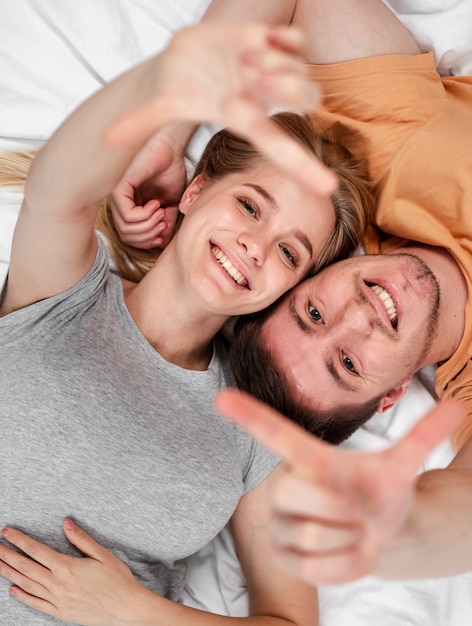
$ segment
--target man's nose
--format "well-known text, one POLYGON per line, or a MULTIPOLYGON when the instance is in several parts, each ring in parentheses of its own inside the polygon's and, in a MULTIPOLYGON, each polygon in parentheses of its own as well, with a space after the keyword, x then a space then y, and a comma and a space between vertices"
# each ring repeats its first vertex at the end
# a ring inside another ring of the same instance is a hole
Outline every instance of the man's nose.
POLYGON ((374 327, 374 324, 372 318, 372 312, 369 306, 362 302, 356 299, 353 299, 345 306, 342 317, 343 326, 347 332, 363 337, 370 335, 374 327))

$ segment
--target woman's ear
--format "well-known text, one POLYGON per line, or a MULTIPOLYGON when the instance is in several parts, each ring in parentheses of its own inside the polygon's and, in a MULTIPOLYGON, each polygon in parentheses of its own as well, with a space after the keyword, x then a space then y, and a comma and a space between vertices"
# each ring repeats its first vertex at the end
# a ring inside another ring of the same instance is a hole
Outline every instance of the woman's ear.
POLYGON ((200 174, 195 177, 187 187, 184 192, 181 198, 179 205, 179 209, 181 213, 185 215, 190 207, 203 189, 205 187, 202 174, 200 174))

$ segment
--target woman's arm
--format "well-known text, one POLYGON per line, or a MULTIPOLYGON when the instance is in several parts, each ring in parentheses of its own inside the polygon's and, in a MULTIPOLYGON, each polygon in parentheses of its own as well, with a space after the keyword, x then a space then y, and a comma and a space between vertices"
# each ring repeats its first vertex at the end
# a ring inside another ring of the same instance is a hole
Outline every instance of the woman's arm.
MULTIPOLYGON (((157 247, 165 247, 169 242, 174 230, 177 213, 178 203, 185 187, 186 177, 184 154, 199 125, 191 122, 185 122, 169 126, 156 134, 136 157, 113 193, 111 205, 113 217, 117 231, 124 243, 142 249, 157 247)), ((296 0, 261 0, 257 2, 245 3, 240 0, 212 0, 202 18, 201 22, 216 21, 231 23, 253 21, 260 21, 268 25, 289 25, 295 9, 296 0)))
POLYGON ((267 505, 257 502, 256 497, 266 498, 266 487, 257 487, 251 499, 242 505, 237 524, 237 542, 245 563, 251 606, 251 618, 233 618, 212 614, 175 603, 159 596, 137 582, 128 567, 92 539, 69 519, 64 521, 64 531, 69 540, 87 556, 78 558, 60 554, 13 528, 3 529, 2 534, 5 539, 22 550, 26 557, 0 544, 0 573, 15 584, 10 591, 13 597, 33 608, 62 620, 87 626, 215 626, 230 626, 239 624, 249 626, 317 626, 316 592, 312 589, 305 593, 303 584, 292 581, 274 571, 269 565, 269 544, 264 518, 267 514, 267 505), (248 545, 247 541, 256 542, 248 545))
POLYGON ((315 589, 290 576, 279 567, 274 560, 274 552, 273 537, 270 531, 271 511, 269 499, 271 481, 276 481, 280 470, 280 466, 273 470, 271 475, 242 498, 231 520, 231 527, 235 542, 236 549, 246 581, 249 595, 249 609, 252 616, 274 616, 281 620, 281 625, 286 623, 310 626, 316 626, 319 622, 317 593, 315 589))
POLYGON ((186 29, 175 35, 164 52, 129 71, 102 89, 80 106, 54 134, 32 164, 25 191, 25 197, 14 236, 7 292, 1 310, 3 314, 67 289, 84 275, 92 263, 96 248, 93 230, 99 203, 116 186, 139 149, 164 125, 179 120, 198 122, 210 120, 233 128, 250 139, 281 166, 289 170, 315 189, 318 178, 318 193, 329 195, 335 184, 334 176, 293 143, 266 118, 267 108, 275 104, 310 108, 318 97, 306 82, 304 71, 294 57, 301 49, 301 33, 253 24, 218 25, 207 23, 186 29))

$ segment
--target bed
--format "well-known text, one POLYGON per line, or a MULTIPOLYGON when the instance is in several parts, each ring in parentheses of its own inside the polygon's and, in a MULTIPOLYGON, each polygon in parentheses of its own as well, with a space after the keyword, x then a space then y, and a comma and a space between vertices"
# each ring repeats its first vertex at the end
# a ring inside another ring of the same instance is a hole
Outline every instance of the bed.
MULTIPOLYGON (((167 42, 173 31, 200 18, 210 0, 29 0, 18 0, 14 3, 0 2, 0 150, 37 148, 80 101, 129 66, 159 50, 167 42)), ((389 582, 370 577, 342 586, 320 589, 321 626, 359 626, 378 622, 385 626, 407 625, 422 626, 469 626, 472 622, 472 572, 447 579, 401 582, 389 582)), ((385 0, 413 33, 423 49, 434 49, 438 69, 442 75, 472 74, 472 1, 467 0, 385 0)), ((225 529, 214 541, 190 560, 185 601, 193 606, 234 616, 244 615, 247 608, 246 592, 229 531, 225 529)), ((406 396, 387 415, 375 416, 344 445, 373 451, 387 445, 402 435, 435 401, 432 391, 432 370, 424 370, 417 376, 406 396)), ((12 234, 21 200, 21 190, 3 189, 0 193, 0 282, 6 277, 12 234)), ((424 468, 446 465, 453 454, 447 441, 428 458, 424 468)), ((189 151, 189 161, 194 160, 213 130, 209 125, 201 129, 189 151)))

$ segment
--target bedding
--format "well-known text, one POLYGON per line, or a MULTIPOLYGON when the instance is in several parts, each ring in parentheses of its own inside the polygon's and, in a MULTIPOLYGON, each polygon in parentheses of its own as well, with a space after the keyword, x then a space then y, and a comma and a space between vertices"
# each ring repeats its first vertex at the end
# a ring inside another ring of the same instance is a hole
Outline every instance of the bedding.
MULTIPOLYGON (((129 66, 150 55, 165 45, 174 30, 199 20, 210 0, 30 0, 18 0, 14 3, 0 2, 0 150, 30 149, 40 146, 70 111, 83 99, 129 66)), ((370 623, 380 623, 384 626, 408 625, 424 626, 469 626, 472 618, 472 573, 445 579, 402 582, 389 582, 370 577, 343 586, 320 589, 321 626, 363 626, 370 623)), ((472 74, 472 0, 384 0, 412 32, 422 48, 434 50, 437 65, 441 75, 472 74)), ((245 615, 248 599, 229 530, 225 529, 217 538, 189 561, 186 602, 197 607, 234 616, 245 615)), ((424 370, 414 381, 405 397, 386 414, 375 416, 344 445, 367 450, 378 449, 394 441, 435 402, 431 382, 432 370, 424 370)), ((22 196, 20 189, 0 189, 0 282, 6 277, 12 234, 22 196)), ((453 454, 447 441, 428 458, 424 468, 445 466, 453 454)), ((189 160, 193 161, 214 129, 208 126, 201 129, 189 150, 189 160)))

